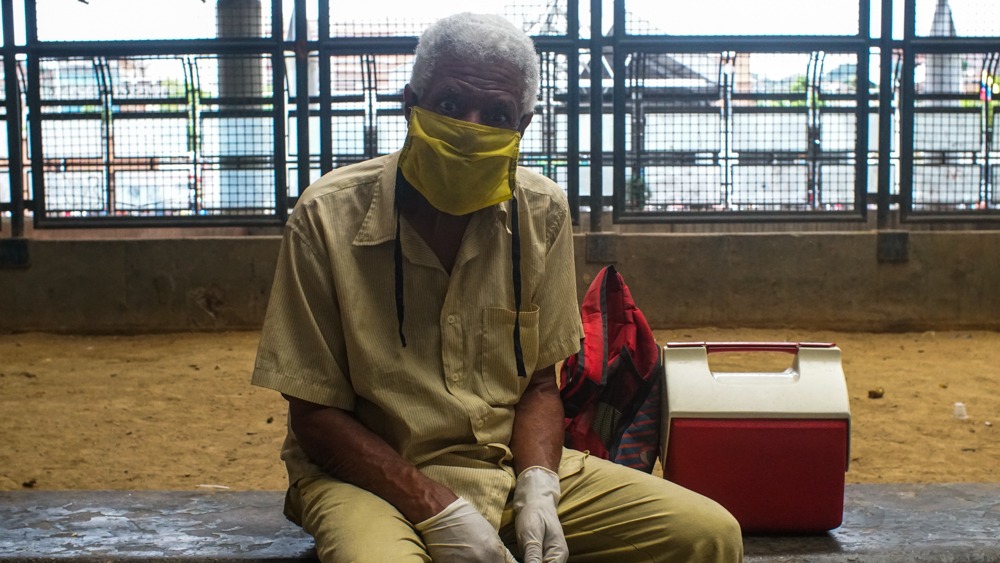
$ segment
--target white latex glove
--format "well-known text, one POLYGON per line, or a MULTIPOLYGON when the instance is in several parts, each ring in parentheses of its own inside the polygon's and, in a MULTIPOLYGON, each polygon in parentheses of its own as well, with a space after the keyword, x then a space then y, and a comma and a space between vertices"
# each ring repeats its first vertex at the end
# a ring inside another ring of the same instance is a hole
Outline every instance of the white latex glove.
POLYGON ((504 545, 495 529, 475 508, 464 499, 460 497, 438 514, 416 524, 415 528, 421 533, 431 559, 436 563, 460 563, 464 562, 479 563, 518 563, 504 545))
POLYGON ((557 474, 546 468, 536 466, 526 469, 518 476, 514 495, 513 506, 515 513, 515 527, 518 543, 524 553, 524 563, 546 563, 550 562, 565 563, 568 558, 568 549, 561 524, 558 519, 557 508, 561 493, 559 478, 557 474))

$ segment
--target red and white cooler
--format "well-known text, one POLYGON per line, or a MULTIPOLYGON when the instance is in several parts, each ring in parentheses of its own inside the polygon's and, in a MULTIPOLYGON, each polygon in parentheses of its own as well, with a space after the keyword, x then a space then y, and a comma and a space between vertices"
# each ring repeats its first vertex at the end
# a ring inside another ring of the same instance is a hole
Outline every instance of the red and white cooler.
POLYGON ((718 501, 736 517, 745 533, 809 533, 834 529, 842 524, 845 476, 849 460, 850 418, 849 401, 839 348, 829 343, 667 343, 663 356, 665 377, 661 456, 665 478, 718 501), (728 353, 784 352, 795 356, 787 370, 775 373, 712 372, 709 366, 709 354, 728 353))

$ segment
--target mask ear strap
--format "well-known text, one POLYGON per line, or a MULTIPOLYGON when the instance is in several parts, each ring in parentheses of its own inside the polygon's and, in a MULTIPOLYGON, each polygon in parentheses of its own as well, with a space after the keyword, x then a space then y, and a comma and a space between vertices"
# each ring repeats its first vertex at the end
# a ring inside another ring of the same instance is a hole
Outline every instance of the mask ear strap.
POLYGON ((400 190, 402 174, 398 170, 395 187, 394 204, 396 219, 396 226, 394 244, 394 275, 395 303, 398 325, 398 331, 402 347, 406 348, 406 339, 403 331, 404 313, 404 292, 403 261, 400 232, 400 215, 399 211, 401 188, 400 190))
POLYGON ((519 321, 522 299, 521 288, 520 249, 520 235, 518 209, 518 204, 516 196, 512 196, 511 203, 512 254, 512 271, 515 302, 515 322, 513 335, 515 360, 517 367, 517 375, 522 378, 527 376, 523 358, 523 353, 520 335, 520 325, 519 321))

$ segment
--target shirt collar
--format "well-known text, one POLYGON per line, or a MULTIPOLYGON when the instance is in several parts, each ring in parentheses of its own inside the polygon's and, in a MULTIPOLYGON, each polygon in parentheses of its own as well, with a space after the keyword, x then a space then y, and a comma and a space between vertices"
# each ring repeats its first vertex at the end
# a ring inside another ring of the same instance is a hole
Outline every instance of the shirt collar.
POLYGON ((395 200, 395 188, 396 172, 398 165, 399 151, 386 156, 382 161, 382 169, 378 174, 372 190, 372 199, 365 217, 353 241, 355 246, 371 246, 394 240, 396 225, 395 200))

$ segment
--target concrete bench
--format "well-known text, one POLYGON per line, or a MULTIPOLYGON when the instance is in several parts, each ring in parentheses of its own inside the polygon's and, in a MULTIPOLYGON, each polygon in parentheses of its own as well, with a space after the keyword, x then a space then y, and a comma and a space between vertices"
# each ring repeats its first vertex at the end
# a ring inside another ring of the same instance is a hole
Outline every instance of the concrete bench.
MULTIPOLYGON (((84 561, 91 562, 184 561, 295 562, 316 560, 311 539, 281 516, 281 492, 34 491, 0 492, 0 562, 84 561)), ((904 485, 849 485, 846 492, 844 525, 830 533, 805 536, 747 536, 745 542, 747 562, 939 562, 1000 563, 1000 483, 988 484, 904 485)))
POLYGON ((312 539, 281 515, 283 494, 276 492, 121 491, 18 491, 0 493, 0 561, 31 562, 77 560, 92 562, 145 561, 175 560, 179 561, 301 562, 315 559, 312 539))

